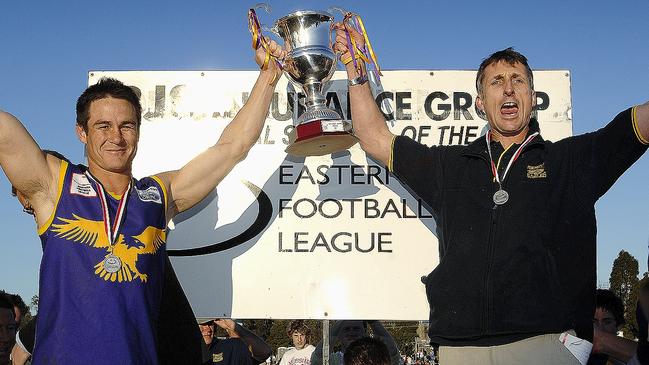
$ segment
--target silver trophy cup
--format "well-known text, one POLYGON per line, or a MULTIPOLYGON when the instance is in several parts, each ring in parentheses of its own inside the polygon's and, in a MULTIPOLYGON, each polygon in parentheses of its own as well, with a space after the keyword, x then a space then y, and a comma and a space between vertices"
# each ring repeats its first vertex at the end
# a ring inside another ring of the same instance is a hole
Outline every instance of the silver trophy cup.
POLYGON ((286 150, 290 154, 301 156, 323 155, 347 149, 358 141, 353 135, 351 123, 344 121, 336 111, 327 107, 324 92, 329 81, 336 69, 337 57, 332 49, 331 40, 331 26, 334 18, 329 13, 320 11, 297 11, 279 19, 271 30, 283 39, 288 53, 283 63, 284 72, 288 79, 297 87, 301 88, 306 96, 306 111, 297 118, 295 128, 289 136, 290 143, 286 150))

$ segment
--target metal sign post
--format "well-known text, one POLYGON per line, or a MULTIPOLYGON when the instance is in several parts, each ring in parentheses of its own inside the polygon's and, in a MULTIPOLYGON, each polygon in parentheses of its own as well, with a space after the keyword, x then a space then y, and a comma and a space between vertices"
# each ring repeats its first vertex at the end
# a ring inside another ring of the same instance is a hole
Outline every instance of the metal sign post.
POLYGON ((323 329, 322 342, 323 343, 322 350, 323 352, 322 357, 323 361, 322 364, 325 365, 329 365, 329 353, 330 355, 329 346, 329 321, 330 320, 327 319, 323 320, 323 322, 322 331, 323 329))

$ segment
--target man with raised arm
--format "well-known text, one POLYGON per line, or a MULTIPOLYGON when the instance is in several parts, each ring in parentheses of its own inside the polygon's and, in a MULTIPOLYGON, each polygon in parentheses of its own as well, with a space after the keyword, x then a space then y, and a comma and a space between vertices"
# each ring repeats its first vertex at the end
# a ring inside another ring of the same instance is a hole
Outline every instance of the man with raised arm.
MULTIPOLYGON (((216 144, 176 171, 168 171, 138 180, 134 179, 131 172, 139 138, 141 111, 139 99, 131 89, 115 79, 104 79, 86 89, 78 99, 76 133, 86 149, 89 167, 74 165, 42 151, 22 124, 11 114, 0 112, 0 165, 11 183, 29 202, 34 213, 43 247, 43 257, 40 270, 39 309, 33 363, 154 364, 164 361, 156 356, 156 322, 159 314, 166 256, 165 246, 167 222, 177 214, 192 207, 207 195, 247 153, 257 140, 263 126, 276 83, 282 71, 271 62, 260 74, 247 102, 223 132, 216 144)), ((268 42, 268 51, 275 57, 283 57, 284 52, 275 42, 268 42)), ((258 64, 264 63, 266 51, 260 47, 254 56, 258 64)))
POLYGON ((626 109, 600 130, 552 143, 541 138, 537 121, 531 117, 536 103, 532 72, 524 56, 510 48, 494 53, 482 62, 477 73, 476 84, 478 95, 475 105, 486 115, 490 128, 487 134, 467 146, 428 147, 405 137, 392 134, 375 102, 367 79, 358 74, 350 55, 344 30, 350 31, 361 50, 364 37, 342 24, 337 24, 337 36, 334 48, 347 63, 353 127, 364 151, 387 166, 395 175, 428 205, 436 219, 440 263, 426 278, 426 292, 430 307, 429 336, 433 344, 439 346, 440 364, 584 364, 591 349, 585 339, 592 339, 592 314, 594 310, 596 231, 594 204, 611 186, 646 150, 649 144, 649 103, 626 109))

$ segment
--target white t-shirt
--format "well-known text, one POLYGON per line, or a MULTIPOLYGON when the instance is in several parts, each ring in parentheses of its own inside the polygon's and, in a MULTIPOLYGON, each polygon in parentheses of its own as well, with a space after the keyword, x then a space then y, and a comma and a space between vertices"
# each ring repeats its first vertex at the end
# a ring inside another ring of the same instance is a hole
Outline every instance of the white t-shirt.
POLYGON ((310 365, 311 354, 315 349, 314 345, 306 345, 302 350, 293 349, 289 350, 283 355, 279 365, 310 365))

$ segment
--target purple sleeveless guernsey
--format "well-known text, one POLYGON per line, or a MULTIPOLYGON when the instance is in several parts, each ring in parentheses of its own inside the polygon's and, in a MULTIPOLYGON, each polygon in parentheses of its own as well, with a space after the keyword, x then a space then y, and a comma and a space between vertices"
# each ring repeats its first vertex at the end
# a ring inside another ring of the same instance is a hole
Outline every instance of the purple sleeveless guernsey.
POLYGON ((166 227, 165 213, 166 193, 157 177, 148 177, 138 181, 133 179, 129 190, 121 200, 108 194, 102 194, 103 189, 82 165, 71 165, 63 161, 60 168, 58 201, 50 221, 38 230, 44 251, 40 270, 39 305, 33 364, 158 364, 156 330, 164 274, 166 227), (114 229, 115 216, 121 216, 121 227, 114 229), (110 226, 106 227, 104 218, 107 205, 110 226))

